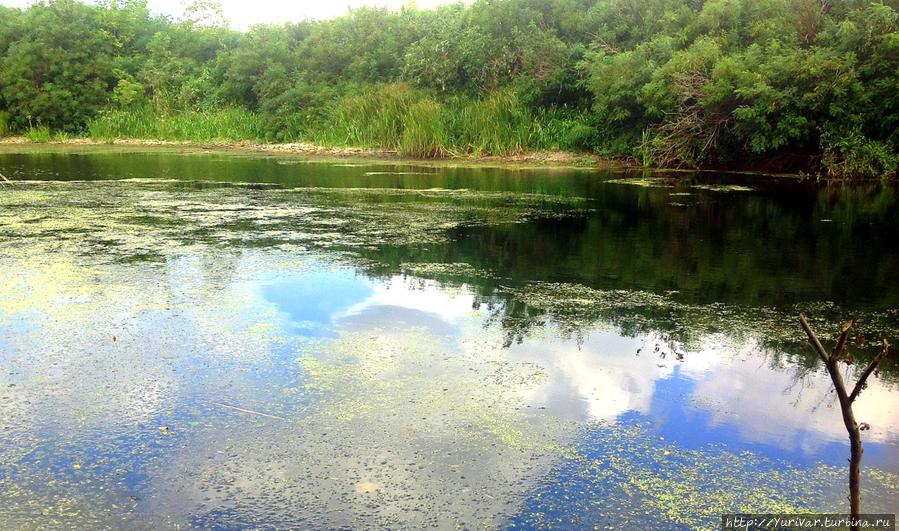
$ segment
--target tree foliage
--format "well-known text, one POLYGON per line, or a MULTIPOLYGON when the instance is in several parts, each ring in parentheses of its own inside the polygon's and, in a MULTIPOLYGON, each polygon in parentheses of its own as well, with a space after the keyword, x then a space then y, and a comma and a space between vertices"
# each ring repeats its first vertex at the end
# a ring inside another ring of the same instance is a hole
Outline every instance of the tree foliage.
MULTIPOLYGON (((522 133, 519 150, 551 145, 538 133, 552 130, 558 147, 594 150, 608 155, 654 159, 656 164, 690 166, 756 165, 781 169, 820 169, 847 176, 896 175, 899 144, 899 0, 478 0, 470 5, 447 5, 434 10, 361 8, 335 19, 256 27, 241 33, 224 27, 216 2, 194 1, 186 21, 175 21, 151 15, 144 0, 105 0, 92 6, 72 0, 41 0, 25 10, 0 7, 0 123, 11 132, 43 127, 77 133, 102 114, 130 108, 163 116, 243 108, 259 115, 262 138, 281 141, 316 138, 360 97, 397 84, 415 93, 401 119, 436 138, 406 141, 439 154, 437 138, 464 141, 466 130, 486 130, 483 122, 522 133), (547 129, 549 122, 566 124, 560 129, 547 129), (497 110, 497 101, 516 108, 497 110)), ((491 151, 495 143, 487 136, 471 136, 458 150, 491 151)), ((373 142, 393 145, 400 136, 373 142)))

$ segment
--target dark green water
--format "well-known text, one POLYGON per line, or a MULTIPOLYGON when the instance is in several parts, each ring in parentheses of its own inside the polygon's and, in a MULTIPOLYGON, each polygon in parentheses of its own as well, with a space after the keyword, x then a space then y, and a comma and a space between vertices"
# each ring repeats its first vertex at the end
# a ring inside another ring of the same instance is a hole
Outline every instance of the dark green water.
MULTIPOLYGON (((804 311, 827 339, 850 316, 860 321, 851 352, 862 364, 883 336, 899 344, 899 205, 896 188, 874 184, 845 187, 784 178, 717 175, 622 174, 571 170, 524 170, 309 161, 264 156, 101 149, 58 149, 40 153, 9 146, 0 151, 0 171, 17 183, 0 188, 0 504, 2 528, 354 527, 715 528, 722 512, 844 511, 846 438, 826 377, 801 339, 795 315, 804 311)), ((896 512, 899 495, 899 371, 893 356, 859 399, 856 416, 872 426, 865 434, 864 504, 868 511, 896 512)))

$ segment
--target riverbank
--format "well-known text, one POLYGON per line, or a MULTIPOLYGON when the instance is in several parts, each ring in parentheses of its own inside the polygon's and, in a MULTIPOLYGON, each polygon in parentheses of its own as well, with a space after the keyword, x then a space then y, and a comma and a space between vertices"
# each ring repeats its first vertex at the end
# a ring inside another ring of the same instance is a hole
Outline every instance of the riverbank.
MULTIPOLYGON (((424 158, 404 156, 394 150, 390 150, 343 146, 328 146, 307 142, 285 143, 262 143, 251 141, 219 141, 205 142, 138 139, 117 139, 113 141, 101 141, 88 138, 73 138, 43 142, 34 142, 22 136, 0 138, 0 153, 29 153, 46 151, 71 153, 81 150, 95 151, 107 149, 125 152, 166 150, 187 153, 224 153, 289 157, 318 162, 363 160, 367 162, 391 164, 404 163, 432 167, 488 167, 523 169, 558 169, 644 171, 688 174, 705 173, 725 173, 745 176, 811 179, 842 182, 847 180, 814 172, 784 170, 776 164, 764 165, 751 165, 740 168, 646 168, 632 161, 621 159, 612 159, 589 153, 565 151, 530 151, 502 156, 451 155, 439 158, 424 158)), ((851 179, 853 183, 882 182, 882 178, 851 179)))
POLYGON ((417 158, 402 156, 395 151, 354 147, 334 146, 324 146, 312 143, 286 143, 268 144, 249 141, 231 142, 204 142, 122 139, 106 142, 83 138, 46 142, 33 142, 24 137, 0 137, 0 152, 6 152, 52 150, 69 151, 82 148, 106 148, 127 150, 140 149, 173 149, 191 152, 236 152, 294 156, 318 160, 364 159, 374 162, 413 162, 426 165, 450 165, 493 166, 512 167, 624 169, 632 167, 623 161, 616 161, 591 154, 562 151, 535 151, 503 156, 450 156, 443 158, 417 158))

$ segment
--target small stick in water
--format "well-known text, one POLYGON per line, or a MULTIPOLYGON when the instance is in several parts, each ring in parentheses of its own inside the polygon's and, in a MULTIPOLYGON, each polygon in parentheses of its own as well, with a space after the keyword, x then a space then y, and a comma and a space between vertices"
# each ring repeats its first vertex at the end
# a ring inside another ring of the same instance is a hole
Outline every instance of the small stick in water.
POLYGON ((0 174, 0 179, 1 179, 5 182, 10 184, 14 184, 13 181, 12 181, 6 177, 1 172, 0 174))
POLYGON ((216 402, 213 405, 246 413, 274 419, 279 420, 287 420, 285 418, 256 411, 238 407, 228 405, 216 402))

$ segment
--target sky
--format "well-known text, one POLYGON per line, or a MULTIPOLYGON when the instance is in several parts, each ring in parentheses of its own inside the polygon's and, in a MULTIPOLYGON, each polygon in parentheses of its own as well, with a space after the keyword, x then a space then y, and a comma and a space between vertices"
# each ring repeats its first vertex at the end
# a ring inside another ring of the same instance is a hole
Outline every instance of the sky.
MULTIPOLYGON (((421 8, 432 8, 442 4, 453 3, 453 0, 319 0, 219 0, 224 9, 225 15, 232 27, 239 29, 245 29, 254 24, 261 23, 272 23, 335 17, 346 13, 348 9, 364 6, 382 6, 397 10, 404 5, 414 4, 421 8)), ((183 12, 183 8, 188 2, 177 0, 148 0, 148 5, 153 12, 179 18, 183 12)), ((0 0, 0 5, 16 7, 28 7, 34 0, 0 0)))

